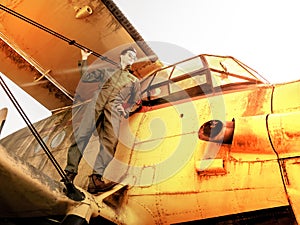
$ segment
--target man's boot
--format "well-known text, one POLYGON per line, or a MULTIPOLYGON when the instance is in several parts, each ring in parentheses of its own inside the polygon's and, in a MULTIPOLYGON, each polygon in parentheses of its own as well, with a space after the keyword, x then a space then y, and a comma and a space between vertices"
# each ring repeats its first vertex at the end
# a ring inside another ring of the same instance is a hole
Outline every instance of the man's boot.
POLYGON ((112 181, 105 182, 102 177, 101 175, 97 174, 93 174, 89 176, 89 180, 88 189, 87 191, 92 194, 95 194, 99 192, 104 192, 109 190, 114 187, 117 183, 112 181))

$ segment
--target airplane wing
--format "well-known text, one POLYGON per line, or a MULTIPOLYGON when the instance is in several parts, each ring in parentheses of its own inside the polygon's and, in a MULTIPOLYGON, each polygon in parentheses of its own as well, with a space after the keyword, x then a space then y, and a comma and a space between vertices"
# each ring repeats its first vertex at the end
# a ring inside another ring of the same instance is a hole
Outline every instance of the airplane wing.
POLYGON ((16 155, 8 151, 4 146, 0 145, 0 151, 1 155, 0 162, 0 179, 1 183, 0 192, 0 224, 2 224, 2 218, 6 218, 13 221, 18 217, 22 218, 20 222, 16 222, 16 224, 34 224, 48 224, 46 220, 55 220, 56 224, 79 224, 78 221, 90 221, 92 214, 101 215, 104 211, 105 216, 116 217, 116 213, 114 209, 114 204, 119 204, 122 199, 115 199, 113 195, 126 190, 126 186, 120 184, 107 192, 94 196, 83 190, 76 190, 82 195, 82 199, 72 199, 67 197, 64 192, 65 187, 62 183, 52 179, 33 166, 26 162, 16 155), (101 213, 99 209, 101 207, 101 213))
POLYGON ((145 76, 158 67, 157 57, 143 39, 118 8, 112 0, 92 1, 84 0, 78 1, 54 0, 50 1, 44 0, 34 0, 28 1, 21 0, 17 1, 5 1, 0 6, 0 70, 23 89, 48 109, 52 110, 72 104, 80 78, 80 74, 77 67, 77 63, 80 58, 80 47, 93 51, 93 56, 89 57, 90 63, 98 59, 109 64, 118 63, 118 56, 123 47, 130 45, 136 47, 140 60, 134 67, 134 74, 140 78, 145 76))
POLYGON ((67 212, 69 205, 74 204, 74 201, 66 197, 63 193, 63 186, 61 183, 54 181, 50 178, 42 173, 34 167, 23 161, 18 157, 8 152, 4 147, 0 145, 1 158, 0 161, 0 181, 1 179, 0 198, 1 203, 0 210, 0 217, 9 217, 18 215, 22 217, 35 216, 37 217, 47 215, 54 215, 63 212, 67 212))

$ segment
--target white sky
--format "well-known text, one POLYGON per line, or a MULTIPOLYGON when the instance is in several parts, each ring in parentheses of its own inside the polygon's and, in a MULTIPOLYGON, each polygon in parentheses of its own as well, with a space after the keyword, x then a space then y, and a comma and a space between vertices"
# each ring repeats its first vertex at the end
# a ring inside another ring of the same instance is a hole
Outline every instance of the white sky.
MULTIPOLYGON (((30 121, 33 122, 38 121, 51 115, 50 111, 41 105, 25 92, 15 84, 7 78, 0 72, 0 76, 2 77, 5 82, 7 86, 9 86, 15 97, 20 106, 22 107, 30 121)), ((0 85, 0 109, 6 107, 8 108, 8 112, 6 121, 2 131, 0 135, 0 139, 17 130, 23 128, 26 124, 21 117, 17 112, 14 106, 9 99, 4 91, 0 85)))
MULTIPOLYGON (((299 4, 298 0, 214 0, 125 0, 114 0, 114 1, 133 25, 146 41, 161 41, 171 43, 177 45, 190 51, 195 54, 200 54, 204 53, 222 55, 230 55, 238 59, 257 71, 268 80, 273 83, 296 80, 300 79, 300 71, 298 71, 300 44, 299 20, 300 22, 299 4)), ((152 50, 157 51, 153 46, 152 50)))
MULTIPOLYGON (((164 51, 160 44, 151 46, 151 42, 159 42, 168 43, 184 49, 196 55, 202 53, 233 56, 254 69, 272 83, 291 81, 300 79, 298 68, 298 57, 300 50, 300 38, 299 25, 300 17, 298 0, 208 0, 113 0, 141 35, 145 41, 149 41, 151 48, 160 56, 159 52, 164 51)), ((17 89, 24 103, 24 97, 30 101, 22 104, 29 106, 25 109, 33 122, 50 115, 46 109, 38 105, 22 91, 17 89)), ((8 118, 0 138, 25 125, 13 111, 9 109, 8 118)), ((3 93, 0 87, 0 108, 10 106, 3 93)), ((176 59, 181 60, 186 57, 179 54, 176 59)))

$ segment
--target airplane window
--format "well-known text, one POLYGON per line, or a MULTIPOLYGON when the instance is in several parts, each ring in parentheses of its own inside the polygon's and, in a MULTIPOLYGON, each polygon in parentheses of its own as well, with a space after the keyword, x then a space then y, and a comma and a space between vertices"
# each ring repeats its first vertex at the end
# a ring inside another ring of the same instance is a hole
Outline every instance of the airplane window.
POLYGON ((255 71, 246 65, 234 58, 229 56, 201 55, 196 57, 183 61, 160 70, 150 76, 150 78, 143 81, 143 91, 142 96, 144 101, 152 101, 153 104, 157 104, 165 102, 174 101, 185 98, 186 96, 191 97, 201 95, 215 91, 220 87, 224 90, 229 89, 241 84, 258 84, 267 82, 255 71))
POLYGON ((153 77, 153 75, 149 76, 141 81, 140 85, 141 84, 142 99, 145 100, 147 99, 148 95, 147 91, 151 81, 152 81, 153 77))
POLYGON ((204 84, 208 81, 206 81, 206 76, 205 74, 201 74, 201 75, 192 76, 186 79, 185 79, 175 82, 170 83, 170 92, 172 93, 180 91, 194 87, 204 84))
POLYGON ((207 80, 208 71, 203 62, 201 57, 198 56, 193 58, 179 63, 165 68, 159 71, 155 74, 153 74, 151 81, 144 80, 142 84, 149 85, 144 91, 142 95, 143 100, 151 100, 162 99, 156 102, 173 101, 184 98, 187 95, 182 92, 189 92, 190 97, 191 96, 203 93, 205 88, 210 85, 207 80))
MULTIPOLYGON (((36 154, 37 153, 41 150, 42 150, 42 148, 39 143, 37 143, 34 149, 34 153, 36 154)), ((48 134, 47 136, 43 137, 42 139, 44 143, 47 143, 49 138, 48 134)))
POLYGON ((66 131, 64 130, 60 132, 54 136, 50 144, 51 148, 55 148, 59 146, 63 141, 65 136, 66 136, 66 131))
POLYGON ((262 83, 263 82, 259 79, 260 75, 258 74, 253 70, 232 57, 224 57, 207 55, 205 58, 208 63, 212 76, 212 79, 213 87, 221 86, 229 84, 241 83, 246 82, 262 83))
POLYGON ((211 87, 207 81, 207 70, 204 70, 198 74, 188 75, 190 74, 185 74, 179 77, 153 85, 149 87, 148 92, 149 100, 161 99, 165 99, 167 101, 173 101, 184 98, 188 96, 193 96, 197 95, 202 94, 208 91, 207 87, 211 87))
POLYGON ((241 78, 240 78, 229 76, 228 74, 224 73, 215 72, 211 72, 212 76, 212 81, 213 87, 221 86, 224 85, 228 84, 244 82, 249 81, 241 78))
POLYGON ((167 68, 163 70, 157 72, 152 83, 152 85, 154 85, 168 80, 172 71, 173 71, 174 67, 169 67, 171 68, 167 68))
POLYGON ((151 99, 155 99, 164 97, 169 95, 170 94, 168 82, 166 83, 162 83, 158 85, 152 86, 149 91, 150 100, 151 99))
POLYGON ((170 74, 171 74, 174 68, 175 67, 168 67, 168 68, 158 71, 157 73, 145 79, 141 82, 142 94, 142 99, 144 100, 148 99, 149 96, 151 99, 160 97, 169 94, 168 88, 167 85, 162 85, 165 83, 163 82, 168 82, 170 74), (148 88, 150 84, 151 86, 152 87, 148 88))
POLYGON ((142 80, 142 99, 145 101, 149 101, 156 100, 152 102, 154 104, 172 101, 176 101, 183 98, 201 95, 208 92, 212 91, 210 77, 210 73, 205 62, 202 56, 198 56, 181 62, 165 68, 158 71, 149 77, 152 77, 142 80))
POLYGON ((179 76, 184 74, 191 73, 191 72, 203 69, 204 66, 202 60, 201 61, 200 57, 197 57, 181 63, 177 64, 171 76, 171 79, 179 76))

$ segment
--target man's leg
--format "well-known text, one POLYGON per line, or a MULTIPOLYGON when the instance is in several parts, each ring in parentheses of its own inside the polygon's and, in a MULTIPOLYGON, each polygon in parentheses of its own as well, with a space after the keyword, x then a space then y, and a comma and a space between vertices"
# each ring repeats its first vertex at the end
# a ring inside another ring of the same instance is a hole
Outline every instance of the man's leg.
POLYGON ((119 112, 105 108, 103 112, 104 113, 104 117, 102 125, 100 129, 99 138, 100 138, 101 146, 98 157, 97 157, 94 170, 98 174, 90 175, 90 182, 88 187, 88 191, 92 193, 96 193, 98 192, 105 191, 113 187, 116 183, 112 181, 108 182, 105 182, 102 177, 105 169, 112 159, 115 151, 116 146, 118 142, 118 136, 120 120, 119 112))
POLYGON ((94 174, 98 174, 102 176, 103 176, 104 171, 107 165, 113 158, 113 157, 110 152, 109 152, 105 149, 101 143, 100 144, 100 149, 96 159, 95 162, 94 166, 93 171, 94 174))
MULTIPOLYGON (((68 150, 67 163, 67 165, 65 169, 66 173, 70 175, 69 177, 74 179, 76 175, 78 172, 78 166, 83 154, 83 153, 90 138, 95 129, 96 124, 95 119, 95 104, 92 100, 87 106, 82 114, 82 118, 77 129, 76 128, 73 134, 72 133, 71 141, 71 145, 68 150)), ((81 116, 78 114, 76 114, 76 116, 81 116)))

